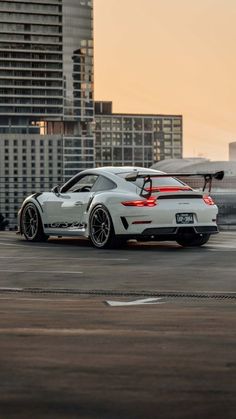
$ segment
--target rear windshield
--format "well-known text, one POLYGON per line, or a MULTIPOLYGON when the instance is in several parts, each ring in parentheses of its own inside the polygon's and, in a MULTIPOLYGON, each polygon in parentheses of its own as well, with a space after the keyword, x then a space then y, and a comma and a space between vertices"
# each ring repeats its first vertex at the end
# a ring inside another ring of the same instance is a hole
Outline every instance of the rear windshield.
MULTIPOLYGON (((168 177, 166 178, 151 178, 152 180, 152 187, 155 188, 166 186, 175 187, 182 187, 187 186, 186 184, 174 178, 168 177)), ((134 183, 141 188, 142 188, 144 179, 140 178, 138 178, 134 183)))

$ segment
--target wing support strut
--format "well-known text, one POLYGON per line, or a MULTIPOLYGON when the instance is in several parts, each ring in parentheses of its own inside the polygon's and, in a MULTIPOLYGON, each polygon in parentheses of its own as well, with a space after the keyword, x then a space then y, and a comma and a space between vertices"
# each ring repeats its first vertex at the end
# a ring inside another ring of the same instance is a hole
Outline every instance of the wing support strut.
POLYGON ((142 188, 141 189, 141 196, 145 196, 143 194, 145 190, 147 185, 149 184, 149 188, 151 192, 152 186, 152 178, 163 178, 172 177, 177 178, 194 177, 198 177, 200 176, 204 178, 203 192, 205 191, 208 186, 208 191, 210 194, 212 187, 212 183, 213 179, 220 180, 218 181, 223 180, 224 176, 224 171, 219 171, 215 173, 159 173, 155 174, 146 173, 132 172, 130 173, 125 177, 126 181, 135 182, 138 178, 142 178, 144 179, 142 188))

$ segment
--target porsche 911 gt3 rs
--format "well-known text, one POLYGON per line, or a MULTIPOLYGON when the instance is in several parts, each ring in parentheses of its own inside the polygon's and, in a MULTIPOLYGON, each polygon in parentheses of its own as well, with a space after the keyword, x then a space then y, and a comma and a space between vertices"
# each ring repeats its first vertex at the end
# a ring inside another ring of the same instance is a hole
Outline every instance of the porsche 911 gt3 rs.
MULTIPOLYGON (((137 167, 105 167, 85 170, 76 175, 60 187, 54 187, 51 192, 36 193, 26 198, 19 212, 19 231, 29 241, 34 242, 47 240, 49 236, 81 236, 88 237, 93 245, 98 248, 110 248, 121 244, 130 239, 145 241, 155 240, 160 241, 173 240, 183 246, 201 246, 209 240, 210 235, 218 233, 217 220, 217 214, 218 210, 211 197, 207 194, 195 191, 175 176, 154 170, 137 167)), ((215 175, 204 174, 205 184, 211 180, 213 175, 220 180, 223 176, 222 171, 215 175)))

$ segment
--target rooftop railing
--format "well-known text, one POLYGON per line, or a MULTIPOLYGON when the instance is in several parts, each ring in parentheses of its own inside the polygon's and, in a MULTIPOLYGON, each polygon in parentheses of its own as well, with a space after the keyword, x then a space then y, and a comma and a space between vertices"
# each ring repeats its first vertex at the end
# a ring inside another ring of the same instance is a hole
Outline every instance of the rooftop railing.
MULTIPOLYGON (((49 191, 56 185, 62 185, 64 182, 63 178, 59 177, 24 177, 0 177, 0 213, 3 217, 7 224, 5 227, 11 230, 17 229, 17 215, 22 203, 26 197, 34 193, 41 192, 49 191)), ((1 221, 0 223, 0 230, 1 228, 1 221)))
MULTIPOLYGON (((56 185, 62 185, 65 180, 61 177, 21 177, 0 177, 0 231, 1 229, 1 223, 6 225, 2 227, 12 230, 17 229, 17 215, 22 203, 26 197, 34 193, 49 191, 56 185)), ((219 208, 219 223, 224 224, 236 224, 236 177, 225 177, 222 182, 213 180, 211 196, 212 195, 219 208)), ((200 176, 199 178, 189 179, 181 178, 194 189, 198 189, 201 190, 203 186, 203 180, 200 176)))

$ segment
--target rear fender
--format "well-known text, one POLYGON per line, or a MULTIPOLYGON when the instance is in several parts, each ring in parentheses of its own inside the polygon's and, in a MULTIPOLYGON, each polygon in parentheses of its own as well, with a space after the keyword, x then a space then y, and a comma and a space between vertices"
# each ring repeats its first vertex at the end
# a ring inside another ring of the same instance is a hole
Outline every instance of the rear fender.
POLYGON ((126 230, 125 231, 124 226, 122 223, 121 218, 124 212, 124 207, 122 207, 121 202, 134 199, 137 199, 137 195, 133 193, 133 195, 129 193, 129 195, 122 193, 114 193, 114 191, 102 193, 95 195, 89 208, 87 214, 83 214, 87 217, 85 221, 89 226, 89 220, 90 214, 94 207, 100 204, 106 207, 111 217, 113 224, 115 234, 124 234, 126 230))

